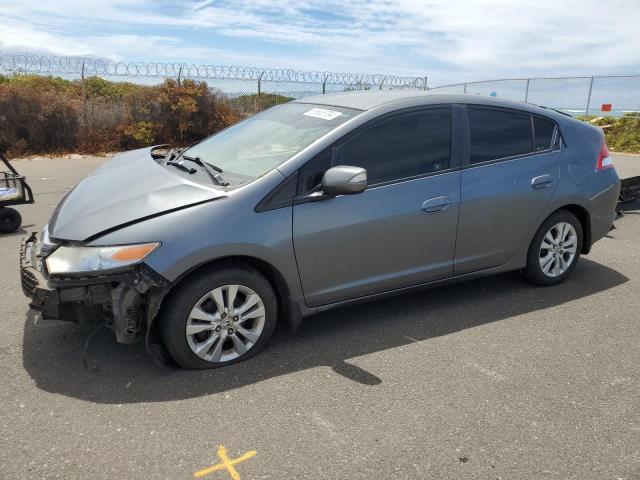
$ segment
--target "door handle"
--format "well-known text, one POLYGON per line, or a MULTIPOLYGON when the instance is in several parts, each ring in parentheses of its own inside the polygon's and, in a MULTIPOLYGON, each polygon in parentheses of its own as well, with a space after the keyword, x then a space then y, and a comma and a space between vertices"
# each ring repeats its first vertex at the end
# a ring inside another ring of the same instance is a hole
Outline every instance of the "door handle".
POLYGON ((441 196, 433 198, 424 201, 421 207, 422 212, 429 214, 447 210, 451 203, 450 199, 446 196, 441 196))
POLYGON ((554 180, 554 178, 550 175, 546 174, 540 176, 534 177, 531 181, 531 185, 534 189, 549 188, 554 180))

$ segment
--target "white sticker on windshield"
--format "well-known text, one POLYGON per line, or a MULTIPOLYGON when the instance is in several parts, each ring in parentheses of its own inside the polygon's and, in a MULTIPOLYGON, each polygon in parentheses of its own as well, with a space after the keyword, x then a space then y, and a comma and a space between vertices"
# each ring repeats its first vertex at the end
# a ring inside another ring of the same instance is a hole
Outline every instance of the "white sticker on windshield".
POLYGON ((327 109, 319 108, 313 108, 302 114, 304 115, 322 119, 327 120, 332 120, 342 115, 342 113, 337 111, 327 109))

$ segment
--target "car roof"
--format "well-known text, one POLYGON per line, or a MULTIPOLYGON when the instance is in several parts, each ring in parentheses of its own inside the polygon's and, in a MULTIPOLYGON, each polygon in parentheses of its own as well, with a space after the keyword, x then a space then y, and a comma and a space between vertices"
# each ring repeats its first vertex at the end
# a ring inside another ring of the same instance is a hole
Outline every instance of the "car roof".
POLYGON ((507 108, 514 108, 552 117, 559 120, 571 118, 567 115, 554 110, 528 103, 471 94, 451 94, 414 90, 377 90, 375 91, 351 91, 312 96, 299 99, 293 102, 357 109, 362 110, 370 110, 381 105, 396 102, 402 102, 403 107, 407 107, 407 100, 413 106, 448 103, 471 104, 502 107, 507 108))

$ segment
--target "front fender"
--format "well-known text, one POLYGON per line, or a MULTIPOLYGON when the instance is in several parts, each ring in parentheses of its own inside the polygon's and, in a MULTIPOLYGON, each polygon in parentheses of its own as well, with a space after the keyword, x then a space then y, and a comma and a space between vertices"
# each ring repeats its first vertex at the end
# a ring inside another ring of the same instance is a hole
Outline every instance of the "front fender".
POLYGON ((238 197, 230 196, 213 202, 199 205, 150 219, 121 229, 99 238, 91 245, 111 245, 159 241, 163 245, 145 259, 145 263, 170 282, 175 282, 185 274, 201 265, 216 259, 238 256, 252 257, 270 265, 279 272, 286 283, 293 300, 303 299, 292 242, 292 208, 288 207, 257 213, 253 210, 254 204, 238 197))

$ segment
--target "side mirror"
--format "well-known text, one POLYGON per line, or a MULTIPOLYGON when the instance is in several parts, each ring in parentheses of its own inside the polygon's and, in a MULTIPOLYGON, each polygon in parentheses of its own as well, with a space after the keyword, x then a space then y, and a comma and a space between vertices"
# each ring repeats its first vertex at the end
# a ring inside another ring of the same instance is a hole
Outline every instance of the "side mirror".
POLYGON ((341 165, 328 169, 324 174, 321 185, 322 193, 328 196, 334 196, 360 193, 366 189, 367 185, 367 173, 365 169, 358 167, 341 165))

